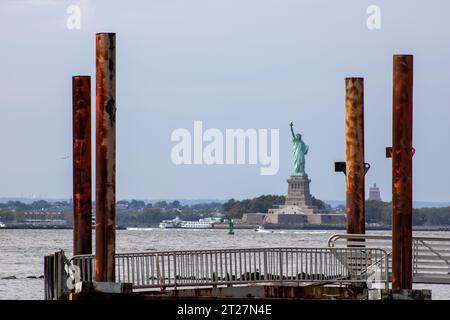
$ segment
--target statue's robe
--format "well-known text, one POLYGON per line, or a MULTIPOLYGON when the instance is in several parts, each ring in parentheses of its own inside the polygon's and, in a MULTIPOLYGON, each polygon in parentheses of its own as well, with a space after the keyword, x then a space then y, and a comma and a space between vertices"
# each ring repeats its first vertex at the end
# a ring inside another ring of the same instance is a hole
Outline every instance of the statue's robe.
POLYGON ((306 155, 308 151, 308 147, 301 139, 293 138, 293 150, 294 170, 293 175, 300 176, 304 176, 305 174, 305 155, 306 155))

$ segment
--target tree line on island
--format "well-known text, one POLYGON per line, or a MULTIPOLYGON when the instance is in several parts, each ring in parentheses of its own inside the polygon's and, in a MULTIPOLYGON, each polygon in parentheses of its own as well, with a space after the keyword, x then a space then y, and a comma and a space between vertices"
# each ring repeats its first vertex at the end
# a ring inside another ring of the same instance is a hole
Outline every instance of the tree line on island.
MULTIPOLYGON (((241 219, 244 213, 266 213, 271 208, 284 204, 285 196, 273 195, 263 195, 255 198, 240 200, 231 199, 225 202, 218 201, 190 204, 184 204, 179 201, 158 201, 153 203, 136 200, 123 200, 117 202, 116 211, 117 225, 134 226, 153 225, 165 220, 169 220, 178 217, 183 220, 193 221, 202 218, 217 216, 229 219, 241 219)), ((0 221, 7 223, 21 222, 31 218, 52 218, 65 219, 70 227, 73 223, 72 203, 67 201, 58 201, 52 202, 40 200, 28 204, 18 201, 9 201, 5 203, 0 203, 0 221)), ((450 226, 450 206, 448 207, 413 209, 413 224, 417 226, 450 226)), ((392 206, 390 202, 374 201, 366 201, 366 223, 389 226, 391 224, 392 206)), ((319 199, 312 197, 313 205, 321 209, 327 209, 345 213, 345 206, 334 208, 319 199)))
MULTIPOLYGON (((244 213, 267 213, 268 209, 275 207, 273 206, 283 205, 285 201, 285 196, 271 195, 263 195, 256 198, 248 199, 237 201, 235 199, 231 199, 224 203, 222 206, 223 213, 229 218, 236 218, 241 219, 244 213)), ((320 209, 331 209, 331 207, 319 199, 312 196, 312 204, 320 209)))

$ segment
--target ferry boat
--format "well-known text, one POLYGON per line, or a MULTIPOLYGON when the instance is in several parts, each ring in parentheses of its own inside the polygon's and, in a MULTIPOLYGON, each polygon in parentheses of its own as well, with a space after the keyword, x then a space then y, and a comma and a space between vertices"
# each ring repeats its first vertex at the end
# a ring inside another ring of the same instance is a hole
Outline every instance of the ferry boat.
POLYGON ((175 219, 171 220, 164 220, 159 224, 159 228, 164 229, 180 228, 180 224, 183 222, 177 217, 175 219))
POLYGON ((188 229, 204 229, 213 228, 214 226, 214 221, 215 220, 206 218, 207 219, 201 219, 197 221, 184 221, 179 219, 179 217, 174 218, 176 219, 170 220, 164 220, 159 224, 159 228, 164 229, 171 229, 175 228, 188 229))
POLYGON ((190 229, 206 229, 211 228, 213 227, 212 223, 211 223, 207 221, 182 221, 180 225, 181 228, 190 229))
POLYGON ((168 229, 177 227, 175 225, 172 221, 168 220, 165 220, 160 223, 159 224, 159 228, 164 229, 168 229))

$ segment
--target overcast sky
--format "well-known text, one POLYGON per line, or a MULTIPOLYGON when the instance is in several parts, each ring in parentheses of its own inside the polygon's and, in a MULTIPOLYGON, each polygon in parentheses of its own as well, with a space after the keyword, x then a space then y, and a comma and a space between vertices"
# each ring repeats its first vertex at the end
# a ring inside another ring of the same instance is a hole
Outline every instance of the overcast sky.
POLYGON ((117 32, 117 198, 213 198, 220 199, 253 197, 263 194, 285 194, 287 190, 286 178, 292 170, 289 122, 293 121, 310 150, 306 158, 306 170, 311 178, 311 193, 322 199, 345 199, 345 179, 343 173, 334 173, 334 161, 345 161, 344 136, 344 77, 361 76, 365 78, 365 123, 366 161, 372 166, 366 177, 366 187, 375 182, 379 185, 385 200, 391 200, 391 160, 385 158, 385 147, 391 145, 392 105, 392 55, 398 53, 415 54, 414 91, 414 201, 450 201, 450 25, 448 0, 409 1, 227 0, 64 1, 48 0, 0 0, 0 196, 68 198, 72 194, 71 107, 71 76, 79 74, 88 74, 95 78, 95 32, 117 32), (220 166, 175 166, 169 154, 174 144, 169 137, 176 128, 188 128, 192 133, 194 120, 202 120, 204 128, 280 129, 280 171, 274 176, 260 176, 260 165, 220 166), (381 9, 381 30, 369 30, 366 25, 368 5, 378 5, 381 9), (67 29, 68 5, 78 5, 81 9, 81 29, 67 29))

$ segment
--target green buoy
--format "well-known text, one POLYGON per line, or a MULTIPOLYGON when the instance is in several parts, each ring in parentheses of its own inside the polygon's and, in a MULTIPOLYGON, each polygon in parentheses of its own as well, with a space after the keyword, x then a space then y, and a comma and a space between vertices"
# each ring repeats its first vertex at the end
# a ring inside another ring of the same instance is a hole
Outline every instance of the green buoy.
POLYGON ((232 220, 230 220, 229 225, 229 229, 228 234, 230 235, 234 235, 234 224, 232 220))

